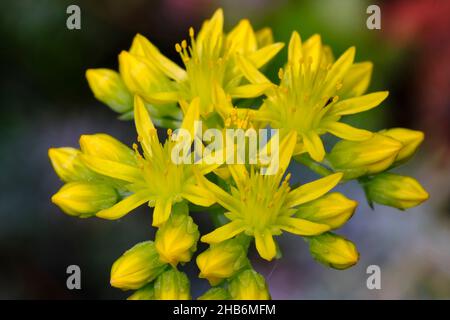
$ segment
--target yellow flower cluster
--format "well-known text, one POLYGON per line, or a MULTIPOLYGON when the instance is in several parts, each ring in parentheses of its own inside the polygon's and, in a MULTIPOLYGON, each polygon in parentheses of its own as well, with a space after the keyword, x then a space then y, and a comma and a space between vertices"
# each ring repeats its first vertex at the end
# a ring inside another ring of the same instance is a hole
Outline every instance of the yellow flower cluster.
POLYGON ((356 179, 365 190, 369 204, 377 203, 398 208, 402 210, 419 205, 428 198, 428 194, 414 178, 386 172, 410 159, 424 139, 422 132, 399 128, 374 132, 352 127, 342 121, 344 116, 362 112, 378 106, 389 94, 385 91, 366 94, 372 71, 371 62, 354 62, 355 48, 350 48, 335 60, 329 47, 323 44, 319 35, 315 35, 303 42, 299 34, 294 31, 288 45, 288 61, 279 71, 279 84, 274 84, 260 70, 284 47, 283 43, 274 42, 270 28, 254 31, 248 20, 242 20, 228 33, 223 32, 223 12, 219 8, 197 33, 190 27, 188 39, 176 44, 175 49, 180 55, 184 68, 168 59, 146 37, 137 34, 130 49, 119 54, 119 72, 107 69, 88 69, 86 76, 95 97, 120 114, 122 119, 134 119, 137 135, 136 143, 130 148, 106 133, 80 136, 80 148, 51 148, 48 154, 56 173, 65 184, 51 199, 67 214, 82 218, 94 216, 105 219, 118 219, 145 203, 153 209, 153 226, 157 228, 155 239, 137 244, 121 256, 112 266, 110 285, 125 290, 136 290, 128 299, 191 299, 190 282, 186 274, 179 269, 195 257, 200 278, 207 279, 212 287, 197 299, 271 299, 268 286, 263 276, 254 270, 248 257, 248 248, 254 241, 259 257, 269 261, 281 257, 281 251, 274 238, 286 232, 298 235, 307 241, 312 258, 330 267, 344 270, 358 262, 359 254, 353 242, 331 231, 341 227, 351 218, 357 206, 356 202, 337 192, 329 192, 340 183, 356 179), (274 175, 263 175, 256 164, 193 163, 174 163, 171 158, 176 144, 172 138, 172 129, 184 129, 191 134, 190 146, 195 138, 195 122, 201 120, 206 124, 205 128, 279 128, 279 166, 274 175), (290 182, 291 174, 286 171, 293 159, 322 176, 317 180, 294 187, 290 182), (202 235, 189 212, 198 206, 205 207, 216 225, 215 229, 202 235), (331 133, 340 139, 329 152, 325 150, 321 135, 331 133), (253 108, 238 108, 234 106, 236 99, 248 99, 253 108), (155 126, 168 129, 167 141, 159 140, 155 126), (196 255, 198 240, 210 245, 206 250, 196 255))

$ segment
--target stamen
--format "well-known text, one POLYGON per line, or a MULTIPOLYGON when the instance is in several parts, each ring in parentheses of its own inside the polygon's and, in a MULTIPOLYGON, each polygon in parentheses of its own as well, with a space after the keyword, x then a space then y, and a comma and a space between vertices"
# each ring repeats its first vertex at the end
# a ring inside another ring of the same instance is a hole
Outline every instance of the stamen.
POLYGON ((192 39, 194 36, 194 29, 195 28, 191 27, 189 29, 189 35, 192 39))
POLYGON ((176 42, 175 47, 176 52, 181 53, 182 51, 182 49, 179 43, 177 43, 176 42))

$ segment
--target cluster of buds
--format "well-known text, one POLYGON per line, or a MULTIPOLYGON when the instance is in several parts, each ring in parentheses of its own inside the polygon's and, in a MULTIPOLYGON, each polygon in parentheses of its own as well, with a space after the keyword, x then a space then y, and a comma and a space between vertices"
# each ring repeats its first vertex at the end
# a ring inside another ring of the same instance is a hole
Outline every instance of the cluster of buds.
POLYGON ((107 134, 82 135, 79 149, 67 147, 49 149, 49 157, 56 172, 64 184, 51 200, 69 215, 82 218, 95 217, 111 220, 119 219, 144 203, 152 208, 152 226, 156 228, 154 241, 145 241, 135 245, 114 262, 111 271, 110 285, 123 290, 135 290, 128 299, 137 300, 191 299, 190 279, 183 269, 186 263, 196 262, 198 278, 210 284, 210 289, 195 298, 203 300, 250 299, 271 299, 269 287, 264 276, 256 271, 249 258, 249 248, 253 243, 260 258, 269 261, 283 257, 275 238, 286 232, 302 237, 309 245, 310 254, 318 262, 335 269, 346 269, 358 263, 359 254, 355 244, 336 232, 353 216, 358 203, 337 192, 328 193, 340 183, 356 179, 365 191, 370 205, 377 203, 404 210, 418 205, 428 199, 428 194, 415 178, 394 174, 391 170, 411 159, 424 139, 423 132, 399 128, 372 132, 351 126, 341 121, 341 117, 376 108, 389 94, 385 91, 366 94, 372 71, 371 62, 354 62, 355 48, 349 48, 337 60, 317 34, 303 41, 297 32, 293 32, 287 49, 289 58, 279 71, 279 84, 272 83, 261 70, 285 45, 274 41, 270 28, 254 31, 248 20, 242 20, 228 33, 223 32, 223 12, 219 9, 202 27, 196 37, 193 27, 189 29, 189 42, 184 40, 174 46, 185 68, 167 58, 144 36, 137 34, 130 49, 119 54, 119 70, 89 69, 85 74, 95 97, 120 115, 119 119, 134 119, 138 139, 131 148, 107 134), (180 151, 176 143, 176 128, 187 133, 183 142, 191 154, 207 149, 211 159, 225 150, 210 148, 218 141, 197 141, 199 136, 211 128, 219 133, 230 130, 259 129, 267 126, 275 132, 261 149, 279 160, 265 168, 261 163, 199 162, 173 162, 172 154, 180 151), (320 175, 317 180, 295 187, 290 182, 289 164, 294 159, 320 175), (202 233, 189 212, 199 210, 200 205, 214 223, 214 230, 202 233), (340 139, 327 153, 321 136, 328 132, 340 139), (167 129, 168 139, 160 143, 156 127, 167 129), (205 124, 205 131, 195 133, 198 121, 205 124), (201 252, 197 252, 200 240, 209 246, 201 252))

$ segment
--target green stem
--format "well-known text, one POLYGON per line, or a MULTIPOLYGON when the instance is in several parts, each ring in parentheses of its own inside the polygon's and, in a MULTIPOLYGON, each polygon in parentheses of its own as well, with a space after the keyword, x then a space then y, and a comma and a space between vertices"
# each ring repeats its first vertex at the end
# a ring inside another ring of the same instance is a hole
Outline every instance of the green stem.
POLYGON ((304 154, 298 156, 294 156, 294 159, 298 162, 304 165, 309 168, 309 169, 322 176, 327 176, 333 174, 333 172, 329 169, 311 159, 310 157, 304 154))

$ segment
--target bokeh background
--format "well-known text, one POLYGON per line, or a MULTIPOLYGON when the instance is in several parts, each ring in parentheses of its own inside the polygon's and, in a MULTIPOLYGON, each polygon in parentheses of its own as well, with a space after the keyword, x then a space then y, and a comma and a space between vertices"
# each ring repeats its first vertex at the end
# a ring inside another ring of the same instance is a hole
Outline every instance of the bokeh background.
MULTIPOLYGON (((242 18, 250 18, 256 29, 271 26, 278 41, 288 41, 292 30, 299 30, 303 38, 319 32, 337 55, 353 44, 357 47, 357 61, 372 60, 375 66, 370 91, 388 89, 392 94, 381 107, 351 119, 360 126, 376 130, 386 127, 402 126, 426 131, 426 141, 414 160, 399 171, 415 176, 431 194, 430 200, 421 206, 404 212, 381 206, 371 210, 365 203, 363 194, 356 184, 348 184, 341 189, 346 195, 360 201, 358 211, 340 232, 356 243, 361 255, 358 265, 346 271, 328 269, 312 260, 305 243, 299 237, 284 235, 279 242, 285 255, 280 261, 265 263, 253 253, 254 267, 267 278, 274 299, 450 299, 450 217, 449 184, 450 128, 450 0, 396 0, 384 1, 338 0, 304 1, 282 0, 236 0, 218 1, 196 0, 132 0, 124 1, 2 0, 0 6, 1 74, 0 81, 0 299, 122 299, 129 295, 109 286, 110 266, 124 251, 136 243, 153 237, 150 209, 142 207, 119 221, 71 218, 50 203, 50 197, 61 185, 48 160, 48 147, 77 146, 80 134, 106 132, 129 144, 136 138, 132 123, 116 120, 116 114, 94 99, 83 74, 88 67, 117 68, 117 55, 123 49, 128 49, 137 31, 148 37, 168 56, 179 62, 173 45, 186 37, 189 26, 196 27, 218 7, 224 7, 227 30, 242 18), (80 265, 82 272, 82 289, 70 291, 66 288, 66 267, 72 264, 80 265), (375 3, 381 6, 382 30, 366 29, 366 6, 375 3), (75 3, 81 7, 82 30, 67 30, 66 25, 66 7, 75 3), (373 264, 380 266, 382 274, 382 290, 368 290, 366 268, 373 264)), ((285 49, 266 69, 273 79, 286 56, 285 49)), ((206 280, 192 282, 193 297, 197 296, 208 287, 206 280)), ((194 215, 204 232, 212 228, 205 216, 199 213, 194 215)), ((303 182, 314 177, 311 173, 299 171, 303 182)), ((192 266, 184 269, 193 277, 198 271, 192 266)))

